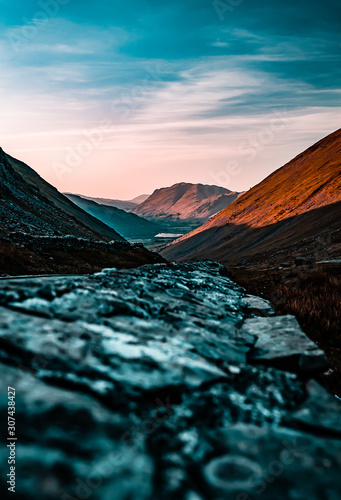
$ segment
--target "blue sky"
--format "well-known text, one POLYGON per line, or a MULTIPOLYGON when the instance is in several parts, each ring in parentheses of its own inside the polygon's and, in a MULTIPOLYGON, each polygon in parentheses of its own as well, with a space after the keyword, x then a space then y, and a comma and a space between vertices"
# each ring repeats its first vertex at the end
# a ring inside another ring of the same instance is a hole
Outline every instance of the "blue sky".
POLYGON ((128 2, 75 0, 15 0, 11 3, 0 0, 1 110, 0 145, 11 154, 27 162, 49 181, 61 190, 100 196, 127 198, 181 181, 220 184, 235 190, 247 189, 320 138, 340 127, 341 65, 341 5, 338 1, 311 2, 299 0, 294 3, 244 0, 205 1, 179 0, 132 0, 128 2))

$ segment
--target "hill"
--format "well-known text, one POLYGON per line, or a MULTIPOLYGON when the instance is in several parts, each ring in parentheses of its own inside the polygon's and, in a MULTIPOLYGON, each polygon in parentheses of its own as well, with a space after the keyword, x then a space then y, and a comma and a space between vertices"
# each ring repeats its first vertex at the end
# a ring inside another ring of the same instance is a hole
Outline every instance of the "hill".
POLYGON ((77 195, 72 195, 66 195, 73 203, 115 230, 124 237, 130 240, 153 238, 159 233, 163 231, 163 227, 151 221, 149 221, 132 213, 126 212, 113 206, 103 205, 77 195))
POLYGON ((250 263, 278 263, 284 260, 291 260, 298 256, 306 256, 318 259, 330 259, 340 257, 341 251, 341 129, 315 144, 269 176, 204 225, 172 243, 164 249, 163 256, 174 259, 187 259, 210 258, 226 264, 250 263))
POLYGON ((38 175, 34 170, 24 163, 9 156, 0 148, 0 270, 0 274, 65 273, 87 272, 111 266, 121 267, 153 262, 156 257, 145 249, 130 246, 123 237, 111 228, 79 208, 38 175))
MULTIPOLYGON (((137 207, 141 203, 145 201, 150 195, 141 195, 131 200, 123 200, 111 199, 95 197, 90 197, 82 195, 75 195, 80 197, 88 200, 95 202, 99 204, 118 208, 124 210, 131 210, 137 207)), ((71 195, 75 196, 71 193, 65 193, 66 196, 71 195)))
POLYGON ((134 203, 138 205, 142 203, 149 198, 150 195, 148 194, 142 194, 144 195, 140 195, 132 199, 131 202, 134 203))
POLYGON ((222 187, 199 184, 179 183, 170 187, 158 189, 146 200, 135 208, 133 212, 138 215, 149 218, 158 219, 162 218, 173 220, 200 220, 204 221, 224 208, 236 200, 239 194, 222 187))

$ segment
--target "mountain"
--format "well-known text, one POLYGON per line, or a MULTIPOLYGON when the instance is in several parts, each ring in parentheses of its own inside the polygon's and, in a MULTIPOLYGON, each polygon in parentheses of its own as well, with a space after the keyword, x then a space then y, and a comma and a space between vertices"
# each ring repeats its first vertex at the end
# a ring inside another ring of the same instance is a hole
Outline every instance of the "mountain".
POLYGON ((237 199, 239 193, 232 192, 222 187, 199 184, 179 183, 170 187, 158 189, 146 200, 132 210, 136 214, 145 217, 154 219, 185 220, 200 220, 204 221, 224 208, 237 199))
MULTIPOLYGON (((118 208, 124 210, 130 210, 134 209, 138 205, 146 200, 150 195, 141 195, 131 200, 121 200, 91 197, 89 197, 82 195, 75 195, 88 200, 93 201, 99 204, 118 208)), ((65 193, 65 195, 70 195, 75 196, 71 193, 65 193)))
POLYGON ((129 245, 123 237, 114 230, 78 207, 44 180, 26 164, 9 156, 0 147, 0 274, 26 274, 46 272, 81 272, 108 267, 137 265, 154 261, 155 256, 143 248, 136 248, 129 245))
POLYGON ((148 194, 142 194, 144 195, 140 195, 132 199, 131 202, 137 204, 137 205, 142 203, 148 199, 150 195, 148 194))
POLYGON ((103 198, 94 197, 90 197, 78 194, 76 195, 71 194, 73 193, 64 193, 65 196, 77 196, 82 197, 82 198, 102 205, 114 207, 119 208, 123 210, 130 210, 136 207, 138 204, 131 201, 115 200, 103 198))
POLYGON ((226 264, 239 263, 246 260, 259 263, 266 262, 278 262, 299 256, 307 256, 319 259, 340 258, 341 252, 341 129, 316 143, 250 190, 208 222, 190 233, 168 245, 163 251, 163 255, 172 259, 193 259, 210 258, 226 264))
POLYGON ((0 208, 3 222, 0 227, 0 234, 18 231, 36 235, 53 236, 72 235, 78 237, 84 237, 88 236, 100 240, 111 240, 124 241, 123 237, 96 219, 77 207, 61 194, 52 186, 45 181, 32 169, 28 165, 5 154, 1 148, 0 153, 0 186, 1 204, 0 208))
POLYGON ((103 205, 77 195, 72 195, 68 194, 67 197, 78 206, 110 227, 116 230, 121 235, 129 240, 145 239, 150 238, 154 238, 156 234, 160 233, 164 230, 162 226, 131 213, 125 211, 112 206, 103 205))

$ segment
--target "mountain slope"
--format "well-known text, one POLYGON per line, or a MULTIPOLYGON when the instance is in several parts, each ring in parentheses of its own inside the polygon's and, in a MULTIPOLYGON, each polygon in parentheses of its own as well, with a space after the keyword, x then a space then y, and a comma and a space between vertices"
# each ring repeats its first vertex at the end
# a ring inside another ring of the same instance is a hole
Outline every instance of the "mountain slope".
MULTIPOLYGON (((81 198, 89 200, 97 203, 101 205, 109 206, 118 208, 124 210, 131 210, 138 206, 138 205, 146 200, 150 195, 141 195, 131 200, 122 200, 102 198, 94 197, 90 197, 82 195, 75 195, 81 197, 81 198)), ((71 193, 64 193, 66 196, 74 194, 71 193)))
POLYGON ((130 246, 123 237, 111 228, 79 208, 44 180, 30 167, 6 154, 0 149, 0 274, 23 274, 55 272, 62 273, 88 272, 110 266, 115 267, 133 266, 153 262, 157 257, 143 248, 130 246))
POLYGON ((170 244, 163 252, 166 257, 176 259, 209 257, 225 263, 233 263, 252 258, 258 261, 285 259, 289 256, 319 254, 321 258, 337 257, 341 250, 340 232, 341 212, 341 129, 320 141, 268 177, 241 197, 211 220, 194 231, 170 244))
POLYGON ((136 197, 129 201, 133 202, 131 203, 136 203, 137 205, 142 203, 148 199, 150 195, 148 194, 143 194, 136 197))
POLYGON ((90 214, 117 231, 121 235, 129 240, 152 238, 157 234, 163 231, 163 227, 153 222, 147 220, 132 213, 125 212, 125 211, 112 206, 102 205, 93 201, 89 200, 77 195, 66 195, 72 202, 90 214))
MULTIPOLYGON (((130 201, 119 200, 93 197, 89 197, 82 195, 76 195, 79 196, 83 196, 81 197, 88 200, 102 205, 114 207, 124 210, 129 210, 134 209, 137 205, 137 203, 130 201)), ((63 193, 67 196, 73 194, 71 193, 63 193)))
POLYGON ((221 187, 198 184, 180 183, 167 188, 158 189, 145 201, 132 210, 134 213, 141 216, 155 219, 160 218, 166 218, 175 220, 184 219, 193 219, 206 220, 224 208, 237 199, 239 193, 233 192, 221 187))
POLYGON ((90 237, 100 240, 108 241, 112 240, 125 241, 118 233, 77 207, 53 187, 41 178, 36 172, 27 165, 6 154, 0 149, 0 181, 1 211, 2 221, 0 225, 0 234, 12 232, 14 230, 40 235, 72 235, 78 237, 90 237))

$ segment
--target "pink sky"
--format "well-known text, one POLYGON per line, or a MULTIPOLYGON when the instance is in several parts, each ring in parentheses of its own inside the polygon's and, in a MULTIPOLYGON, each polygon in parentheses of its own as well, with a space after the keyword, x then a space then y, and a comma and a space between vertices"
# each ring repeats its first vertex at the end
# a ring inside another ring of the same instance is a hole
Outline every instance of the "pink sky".
POLYGON ((160 115, 158 123, 140 123, 134 118, 118 125, 110 121, 104 131, 101 126, 70 129, 53 128, 52 124, 44 127, 44 120, 30 123, 31 116, 22 117, 19 129, 14 118, 1 124, 2 134, 1 145, 5 151, 27 163, 49 182, 61 191, 110 198, 129 199, 143 193, 151 193, 155 189, 179 182, 189 182, 221 185, 232 190, 243 191, 254 185, 322 137, 338 128, 339 109, 311 110, 303 116, 297 113, 273 112, 267 115, 246 117, 213 118, 207 123, 185 123, 176 116, 173 121, 162 123, 160 115), (185 134, 189 126, 192 134, 185 134), (211 132, 204 132, 207 126, 211 132))

